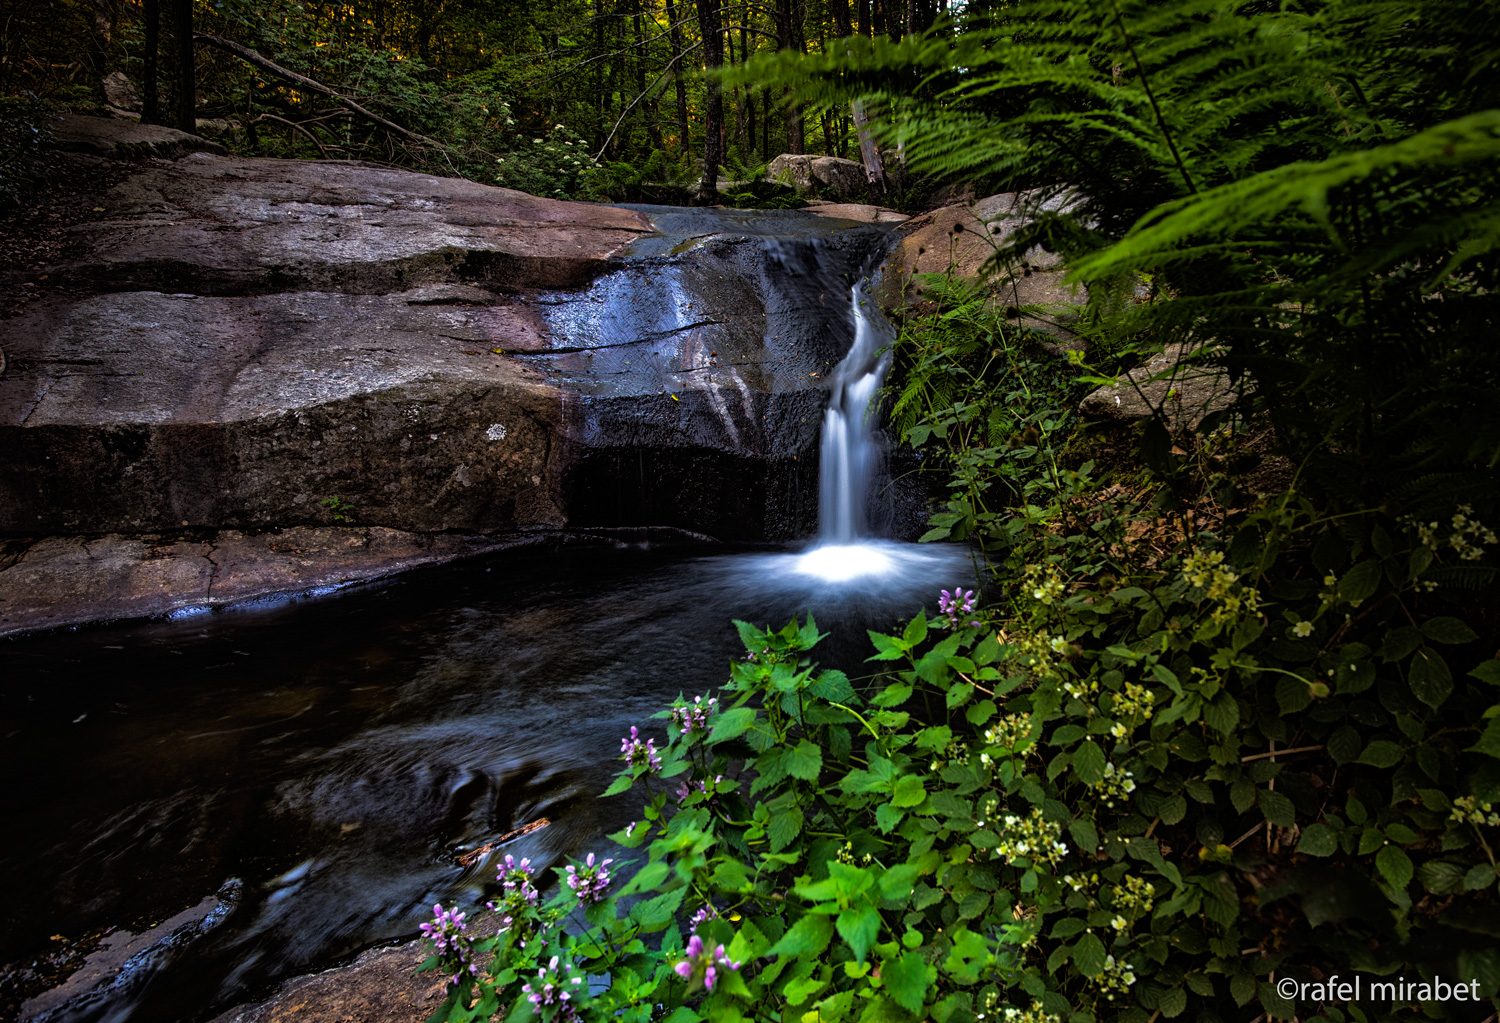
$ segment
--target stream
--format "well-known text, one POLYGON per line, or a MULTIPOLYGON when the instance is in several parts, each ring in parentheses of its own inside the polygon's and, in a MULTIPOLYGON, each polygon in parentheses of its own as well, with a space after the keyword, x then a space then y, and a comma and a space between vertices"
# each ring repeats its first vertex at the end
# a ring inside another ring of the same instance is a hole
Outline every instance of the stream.
POLYGON ((679 694, 704 694, 727 679, 729 661, 743 652, 731 619, 776 626, 811 609, 830 638, 815 652, 822 663, 867 675, 865 628, 887 629, 935 600, 939 588, 972 583, 974 571, 963 547, 907 544, 873 537, 866 512, 880 475, 880 440, 866 414, 888 367, 888 333, 855 289, 849 304, 853 340, 830 377, 821 437, 820 536, 797 544, 703 547, 622 542, 505 553, 342 590, 260 600, 217 612, 36 635, 0 644, 0 751, 5 773, 0 961, 16 972, 53 946, 114 927, 136 931, 197 906, 171 935, 148 946, 104 987, 27 1004, 22 1017, 61 1023, 197 1020, 269 993, 281 979, 333 964, 375 944, 414 934, 435 901, 473 903, 493 887, 490 857, 462 867, 457 856, 541 818, 551 823, 509 842, 503 851, 550 866, 610 845, 603 836, 639 815, 632 799, 597 800, 617 769, 620 739, 633 724, 662 735, 649 716, 679 694))

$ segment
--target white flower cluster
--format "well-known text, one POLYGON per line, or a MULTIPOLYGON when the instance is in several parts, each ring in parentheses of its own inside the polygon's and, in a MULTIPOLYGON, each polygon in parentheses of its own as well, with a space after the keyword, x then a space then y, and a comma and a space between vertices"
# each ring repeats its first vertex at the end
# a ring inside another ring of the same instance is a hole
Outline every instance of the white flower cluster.
MULTIPOLYGON (((984 732, 984 740, 989 746, 997 747, 1007 754, 1015 755, 1034 745, 1031 738, 1032 718, 1029 713, 1005 715, 984 732)), ((990 767, 993 761, 990 752, 983 752, 980 758, 985 767, 990 767)))
POLYGON ((1091 979, 1101 990, 1107 1000, 1114 1001, 1117 996, 1127 994, 1130 987, 1135 982, 1136 978, 1128 963, 1122 960, 1116 960, 1113 955, 1108 955, 1101 974, 1091 979))
POLYGON ((1492 803, 1479 801, 1473 796, 1457 797, 1453 802, 1454 808, 1450 815, 1450 820, 1462 823, 1469 823, 1479 826, 1500 826, 1500 815, 1492 812, 1492 803))
POLYGON ((1116 717, 1121 719, 1111 729, 1111 735, 1118 739, 1123 739, 1137 726, 1152 717, 1155 698, 1153 693, 1144 685, 1133 682, 1126 682, 1121 691, 1114 696, 1113 712, 1116 717))
POLYGON ((1238 585, 1239 574, 1223 565, 1224 557, 1223 552, 1199 550, 1190 555, 1183 567, 1184 578, 1194 588, 1202 589, 1206 598, 1218 605, 1211 614, 1212 621, 1220 624, 1237 619, 1244 614, 1255 614, 1259 608, 1259 591, 1253 587, 1238 585))
POLYGON ((1001 840, 995 851, 996 857, 1009 860, 1025 858, 1033 862, 1054 865, 1069 853, 1069 849, 1061 840, 1061 825, 1043 819, 1040 808, 1031 810, 1030 815, 1024 818, 1009 814, 1001 820, 1001 840))
POLYGON ((1127 875, 1123 880, 1123 885, 1116 885, 1111 888, 1111 895, 1114 907, 1135 917, 1140 917, 1150 912, 1153 907, 1156 890, 1152 884, 1134 875, 1127 875))
POLYGON ((1062 580, 1050 566, 1028 565, 1023 578, 1023 590, 1039 603, 1050 606, 1062 597, 1065 591, 1065 586, 1062 580))
POLYGON ((1113 808, 1117 799, 1122 801, 1135 790, 1136 784, 1130 772, 1117 767, 1111 762, 1105 764, 1104 777, 1092 787, 1103 795, 1107 807, 1113 808))
POLYGON ((1030 1008, 1023 1010, 1012 1007, 1006 1007, 1000 1017, 1006 1023, 1060 1023, 1060 1017, 1056 1015, 1047 1013, 1043 1009, 1040 1002, 1034 1002, 1030 1008))
MULTIPOLYGON (((1495 545, 1500 540, 1493 531, 1474 518, 1472 506, 1466 504, 1459 506, 1445 527, 1435 520, 1423 524, 1410 515, 1399 520, 1410 530, 1415 532, 1420 543, 1436 554, 1446 545, 1463 561, 1476 561, 1483 557, 1485 547, 1495 545)), ((1429 589, 1435 588, 1436 584, 1429 581, 1423 585, 1429 589)))

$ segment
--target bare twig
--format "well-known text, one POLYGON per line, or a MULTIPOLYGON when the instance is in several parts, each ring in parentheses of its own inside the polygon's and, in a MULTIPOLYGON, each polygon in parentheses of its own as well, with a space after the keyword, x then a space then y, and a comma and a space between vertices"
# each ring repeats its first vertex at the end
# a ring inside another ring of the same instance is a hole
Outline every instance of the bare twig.
POLYGON ((306 127, 302 124, 277 115, 264 112, 256 116, 255 121, 267 120, 284 124, 302 133, 317 147, 323 159, 329 159, 329 154, 321 141, 306 127))
POLYGON ((633 109, 664 80, 681 58, 701 46, 700 42, 688 47, 672 58, 659 76, 630 103, 622 112, 594 159, 596 163, 604 154, 624 120, 633 109))
POLYGON ((1254 761, 1305 752, 1317 751, 1325 748, 1321 745, 1314 745, 1282 750, 1273 750, 1269 752, 1243 757, 1241 762, 1246 763, 1254 761))

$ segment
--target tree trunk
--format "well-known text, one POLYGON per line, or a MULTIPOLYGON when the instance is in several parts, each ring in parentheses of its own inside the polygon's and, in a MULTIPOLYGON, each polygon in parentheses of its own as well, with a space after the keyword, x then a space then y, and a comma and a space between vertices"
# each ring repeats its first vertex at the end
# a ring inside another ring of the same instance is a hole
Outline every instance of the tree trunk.
POLYGON ((192 25, 192 0, 172 0, 174 42, 177 59, 177 101, 176 120, 178 129, 196 135, 196 91, 195 58, 192 25))
POLYGON ((91 0, 91 43, 87 56, 91 79, 90 86, 100 100, 105 98, 103 81, 108 69, 109 52, 115 16, 115 0, 91 0))
POLYGON ((160 27, 160 17, 159 0, 143 0, 144 36, 142 116, 142 123, 153 124, 160 123, 159 90, 159 66, 158 62, 160 27))
POLYGON ((665 7, 669 28, 669 38, 674 69, 680 154, 685 161, 691 161, 691 154, 684 72, 681 59, 683 48, 681 32, 678 22, 678 9, 672 0, 665 0, 665 7))
MULTIPOLYGON (((796 23, 797 7, 794 0, 777 0, 776 17, 780 50, 801 50, 799 27, 796 23)), ((800 104, 793 102, 786 107, 785 116, 787 141, 786 152, 796 155, 805 153, 805 139, 803 118, 800 104)))
MULTIPOLYGON (((645 39, 643 27, 644 0, 636 0, 636 6, 633 18, 637 88, 637 96, 644 95, 647 89, 646 72, 647 45, 645 39)), ((662 142, 658 124, 657 102, 654 95, 641 103, 641 116, 645 123, 647 138, 653 152, 662 150, 662 142)))
POLYGON ((871 37, 871 19, 870 0, 857 0, 858 24, 858 33, 866 38, 871 37))
POLYGON ((705 68, 708 73, 705 83, 706 101, 704 171, 696 200, 702 205, 708 205, 716 201, 719 164, 722 160, 723 102, 720 83, 714 74, 723 64, 723 39, 720 28, 721 17, 719 0, 696 0, 699 24, 703 47, 705 68))
POLYGON ((885 182, 882 161, 874 141, 868 130, 868 124, 863 104, 859 101, 854 101, 851 106, 856 131, 859 141, 868 184, 872 191, 884 194, 885 182))

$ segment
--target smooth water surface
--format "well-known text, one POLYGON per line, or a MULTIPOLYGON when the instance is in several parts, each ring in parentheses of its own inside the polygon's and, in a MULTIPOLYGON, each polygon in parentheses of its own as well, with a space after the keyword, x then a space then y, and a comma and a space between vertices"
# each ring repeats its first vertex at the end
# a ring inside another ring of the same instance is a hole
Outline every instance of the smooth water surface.
POLYGON ((648 717, 679 693, 703 693, 723 682, 740 649, 731 618, 778 626, 810 607, 832 635, 818 659, 863 674, 864 627, 887 628, 974 574, 962 548, 863 542, 811 549, 764 549, 705 555, 698 549, 576 549, 498 556, 329 595, 156 622, 0 642, 0 747, 5 769, 0 962, 15 963, 48 948, 50 936, 162 920, 240 879, 241 892, 218 925, 147 964, 112 990, 71 1004, 52 1019, 185 1020, 266 992, 278 980, 415 929, 434 901, 473 900, 495 873, 487 861, 461 869, 454 855, 544 816, 553 822, 505 848, 548 864, 606 846, 603 836, 637 815, 630 799, 596 800, 618 766, 620 736, 633 724, 660 737, 665 731, 648 717))

